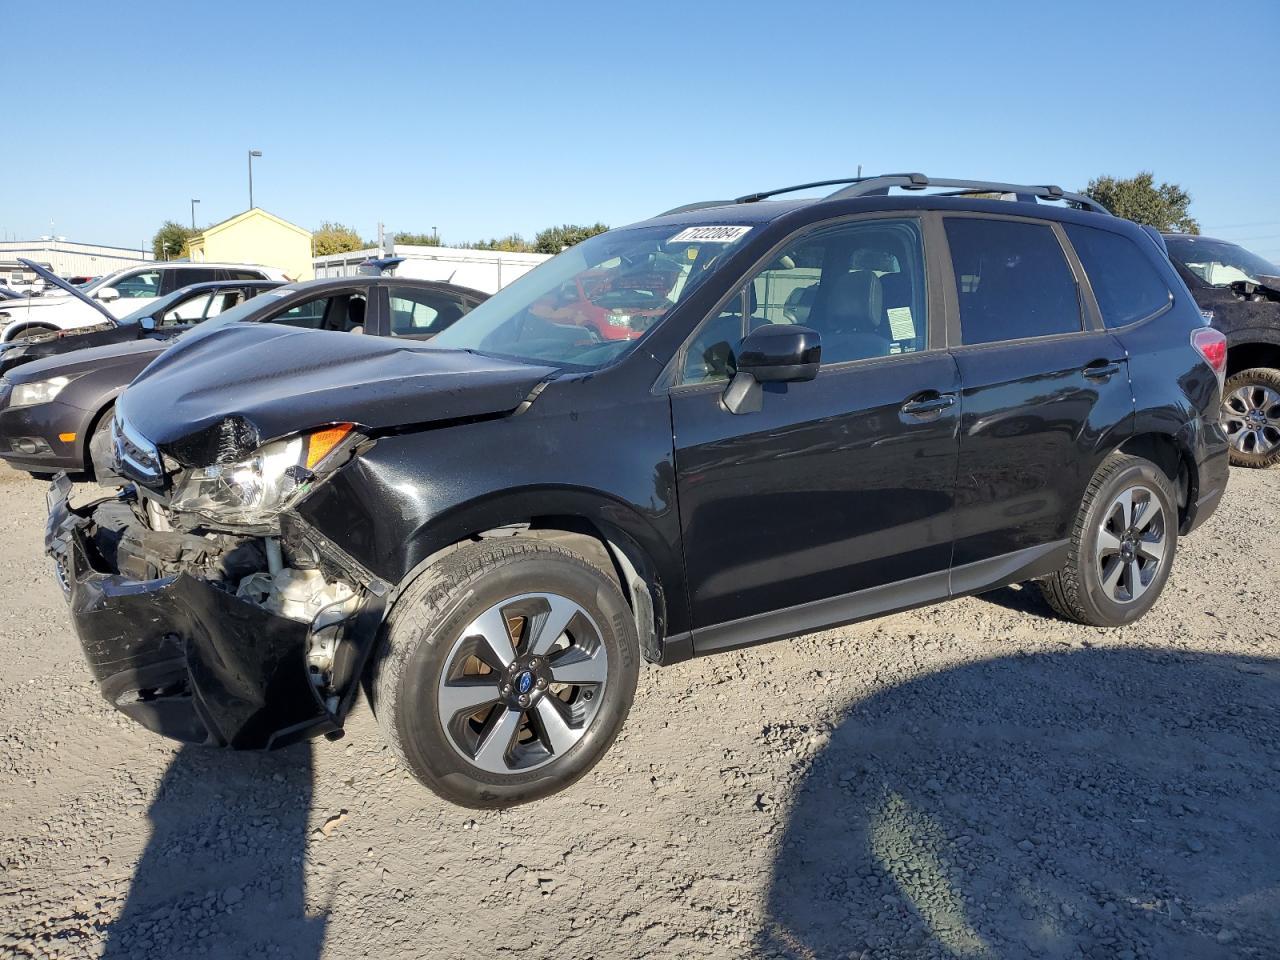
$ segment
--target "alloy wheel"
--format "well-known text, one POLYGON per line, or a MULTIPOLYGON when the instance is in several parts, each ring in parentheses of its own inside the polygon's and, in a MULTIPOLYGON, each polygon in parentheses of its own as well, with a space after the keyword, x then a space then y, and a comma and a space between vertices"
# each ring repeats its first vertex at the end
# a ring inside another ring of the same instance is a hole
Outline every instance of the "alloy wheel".
POLYGON ((1135 485, 1124 490, 1111 502, 1099 525, 1095 560, 1102 589, 1111 601, 1121 604, 1131 603, 1141 597, 1154 582, 1164 561, 1166 550, 1167 519, 1162 503, 1151 489, 1143 485, 1135 485))
POLYGON ((1247 383, 1230 392, 1223 400, 1221 421, 1229 440, 1236 451, 1243 454, 1268 455, 1280 444, 1280 392, 1264 384, 1247 383))
POLYGON ((463 630, 448 654, 438 688, 438 717, 452 746, 467 762, 491 774, 523 773, 559 759, 582 739, 601 706, 608 672, 607 652, 597 625, 582 606, 565 597, 547 592, 512 597, 489 607, 463 630))

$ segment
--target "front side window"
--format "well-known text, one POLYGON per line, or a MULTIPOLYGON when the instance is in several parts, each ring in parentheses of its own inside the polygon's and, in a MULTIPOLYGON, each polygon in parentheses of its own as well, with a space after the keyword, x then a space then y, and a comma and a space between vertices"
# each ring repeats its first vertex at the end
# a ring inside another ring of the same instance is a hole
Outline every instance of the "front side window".
POLYGON ((748 224, 647 226, 609 231, 577 244, 504 288, 432 340, 432 345, 580 369, 595 369, 619 359, 659 325, 679 303, 718 269, 753 229, 748 224))
POLYGON ((305 301, 267 318, 265 322, 276 323, 310 329, 363 333, 366 303, 364 295, 343 293, 318 297, 305 301))
POLYGON ((160 283, 160 275, 158 271, 149 271, 124 277, 114 283, 114 288, 122 299, 145 298, 154 298, 159 295, 160 283))
POLYGON ((1078 332, 1082 327, 1077 285, 1056 235, 1049 225, 971 217, 949 217, 944 220, 955 276, 960 312, 962 344, 969 345, 1078 332))
POLYGON ((194 323, 203 320, 214 294, 208 290, 185 298, 165 312, 160 322, 160 326, 175 326, 194 323))
POLYGON ((209 302, 203 315, 203 319, 211 319, 236 307, 254 294, 253 290, 234 289, 215 293, 209 302))
POLYGON ((467 312, 468 304, 460 298, 434 291, 420 289, 391 287, 389 291, 390 323, 391 335, 397 337, 431 337, 449 327, 467 312))
POLYGON ((1172 296, 1164 280, 1150 259, 1129 238, 1106 230, 1068 223, 1065 229, 1088 278, 1106 326, 1113 328, 1123 326, 1149 316, 1167 306, 1172 296))
POLYGON ((1260 277, 1280 277, 1280 267, 1236 244, 1195 236, 1165 237, 1170 257, 1210 286, 1223 287, 1239 281, 1259 282, 1260 277))
POLYGON ((913 220, 874 220, 824 228, 798 238, 779 252, 767 266, 748 281, 720 314, 707 320, 692 337, 684 353, 681 380, 684 384, 714 382, 731 378, 736 370, 736 352, 748 332, 767 324, 795 324, 810 327, 821 335, 823 365, 920 351, 927 346, 927 312, 923 247, 919 225, 913 220))

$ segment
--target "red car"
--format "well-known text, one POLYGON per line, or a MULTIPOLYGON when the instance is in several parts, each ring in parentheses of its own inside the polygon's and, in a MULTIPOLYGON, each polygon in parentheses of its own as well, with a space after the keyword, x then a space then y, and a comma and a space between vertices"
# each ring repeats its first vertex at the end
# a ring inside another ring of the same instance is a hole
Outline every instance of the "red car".
POLYGON ((647 270, 616 275, 615 270, 590 271, 565 284, 533 305, 530 312, 545 319, 564 324, 573 324, 587 328, 603 340, 628 340, 638 338, 654 322, 669 310, 673 298, 669 296, 685 273, 676 264, 669 270, 655 269, 651 264, 647 270))

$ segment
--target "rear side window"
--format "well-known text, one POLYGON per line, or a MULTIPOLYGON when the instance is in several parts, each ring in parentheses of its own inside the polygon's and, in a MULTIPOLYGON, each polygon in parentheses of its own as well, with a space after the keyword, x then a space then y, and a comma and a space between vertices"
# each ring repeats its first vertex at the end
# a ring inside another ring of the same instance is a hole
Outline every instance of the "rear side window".
POLYGON ((946 218, 945 225, 956 280, 963 344, 972 345, 1077 332, 1082 329, 1077 285, 1054 231, 1048 225, 978 218, 946 218))
POLYGON ((1085 270, 1106 326, 1120 327, 1152 315, 1168 305, 1172 295, 1156 267, 1130 238, 1105 230, 1071 224, 1064 228, 1085 270))

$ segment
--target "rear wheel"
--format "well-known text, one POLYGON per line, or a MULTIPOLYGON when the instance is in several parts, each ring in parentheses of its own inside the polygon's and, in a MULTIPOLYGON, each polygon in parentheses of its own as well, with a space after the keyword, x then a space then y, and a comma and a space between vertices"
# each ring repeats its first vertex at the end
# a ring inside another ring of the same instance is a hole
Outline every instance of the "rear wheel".
POLYGON ((1168 578, 1176 550, 1178 515, 1172 484, 1161 469, 1147 460, 1115 453, 1104 462, 1091 481, 1074 524, 1068 561, 1064 568, 1040 584, 1049 603, 1062 616, 1091 626, 1114 627, 1132 622, 1144 615, 1156 602, 1168 578))
POLYGON ((1236 373, 1227 380, 1223 392, 1221 423, 1230 443, 1230 461, 1232 465, 1256 468, 1270 467, 1280 461, 1280 371, 1268 368, 1253 368, 1236 373))
POLYGON ((631 705, 638 674, 638 642, 631 612, 614 579, 584 558, 557 545, 529 538, 510 538, 465 545, 424 572, 395 605, 374 671, 371 691, 374 711, 393 748, 418 779, 446 800, 471 807, 502 807, 535 800, 567 787, 591 769, 613 743, 631 705))

